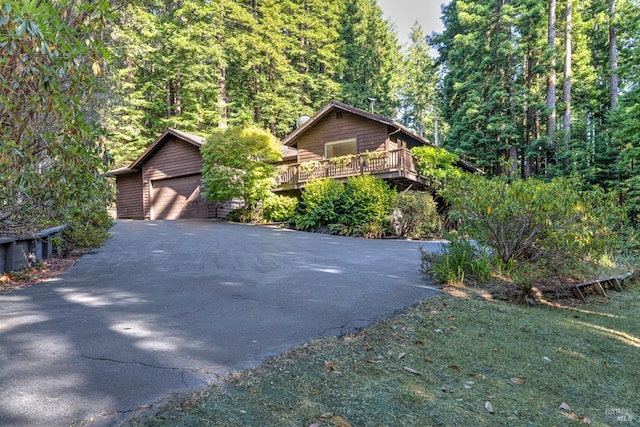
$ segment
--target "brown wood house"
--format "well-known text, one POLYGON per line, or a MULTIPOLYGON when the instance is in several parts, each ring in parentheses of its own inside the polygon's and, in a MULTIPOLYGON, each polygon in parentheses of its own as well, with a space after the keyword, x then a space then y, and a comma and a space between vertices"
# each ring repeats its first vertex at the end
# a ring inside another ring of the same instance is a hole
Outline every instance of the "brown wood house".
MULTIPOLYGON (((412 188, 418 190, 428 188, 429 182, 417 172, 416 163, 410 151, 413 147, 426 145, 435 146, 423 137, 395 121, 333 100, 311 118, 299 124, 298 128, 284 138, 283 145, 298 149, 296 163, 281 166, 276 191, 286 192, 303 188, 306 182, 314 179, 327 177, 342 180, 349 176, 370 174, 390 182, 399 189, 412 188)), ((471 172, 478 172, 478 169, 463 161, 458 161, 458 167, 471 172)))
POLYGON ((200 194, 201 184, 201 171, 203 163, 199 148, 205 143, 205 138, 173 129, 168 129, 152 144, 129 167, 113 170, 108 173, 116 178, 117 196, 117 219, 164 219, 224 217, 234 207, 232 202, 223 206, 206 202, 200 194))
MULTIPOLYGON (((410 151, 413 147, 432 144, 424 138, 393 120, 338 102, 332 101, 312 117, 299 123, 299 127, 283 139, 283 160, 277 164, 279 171, 275 192, 297 193, 309 180, 326 177, 343 180, 350 176, 369 174, 388 181, 400 189, 411 187, 417 190, 428 188, 429 182, 417 172, 416 163, 410 151)), ((128 219, 226 218, 229 213, 242 205, 241 199, 222 203, 209 203, 201 196, 201 171, 203 164, 200 149, 206 138, 173 129, 168 129, 153 143, 128 167, 110 171, 109 175, 115 177, 117 189, 117 219, 128 219)), ((458 166, 468 171, 477 172, 476 168, 460 160, 458 166)))

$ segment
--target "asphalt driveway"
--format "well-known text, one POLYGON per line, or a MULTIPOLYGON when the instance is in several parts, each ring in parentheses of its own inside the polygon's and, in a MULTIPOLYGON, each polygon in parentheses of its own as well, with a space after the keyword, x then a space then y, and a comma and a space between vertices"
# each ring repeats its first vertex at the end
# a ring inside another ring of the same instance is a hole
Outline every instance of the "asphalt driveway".
POLYGON ((418 248, 421 243, 427 250, 438 250, 438 243, 385 240, 377 241, 311 234, 274 228, 200 220, 188 221, 120 221, 112 228, 112 237, 104 247, 83 256, 71 270, 56 279, 31 288, 0 294, 0 426, 114 425, 139 410, 149 408, 171 393, 192 391, 237 370, 255 366, 265 358, 318 337, 343 334, 390 315, 435 293, 436 286, 420 277, 418 248))

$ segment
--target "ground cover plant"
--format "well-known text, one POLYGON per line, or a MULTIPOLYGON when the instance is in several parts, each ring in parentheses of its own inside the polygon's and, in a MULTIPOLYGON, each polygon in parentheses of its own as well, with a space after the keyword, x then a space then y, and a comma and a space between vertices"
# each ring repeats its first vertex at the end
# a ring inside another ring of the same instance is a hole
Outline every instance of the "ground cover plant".
POLYGON ((265 362, 256 369, 234 375, 225 382, 193 396, 185 402, 167 408, 150 419, 132 420, 130 425, 169 426, 211 425, 216 426, 355 426, 548 425, 634 425, 640 418, 640 382, 637 376, 637 357, 640 346, 640 291, 637 287, 613 295, 611 299, 591 298, 584 304, 523 306, 492 299, 480 291, 451 287, 448 293, 433 297, 391 319, 384 320, 359 333, 338 338, 331 337, 312 342, 265 362))

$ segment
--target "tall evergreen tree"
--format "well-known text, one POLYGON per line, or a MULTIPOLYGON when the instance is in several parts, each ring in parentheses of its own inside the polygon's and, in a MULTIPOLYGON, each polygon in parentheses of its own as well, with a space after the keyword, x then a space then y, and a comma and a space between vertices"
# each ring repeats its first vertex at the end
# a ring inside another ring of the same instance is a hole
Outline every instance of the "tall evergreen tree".
MULTIPOLYGON (((572 0, 566 0, 564 17, 565 21, 565 30, 564 34, 565 42, 565 47, 563 67, 563 83, 562 100, 564 109, 563 120, 563 135, 564 149, 568 154, 571 136, 571 84, 572 60, 573 62, 572 53, 572 31, 573 21, 572 0)), ((565 168, 568 167, 568 160, 565 156, 565 168)))
POLYGON ((531 25, 540 8, 538 2, 520 2, 517 7, 504 0, 492 1, 454 0, 444 10, 445 31, 432 39, 440 54, 440 59, 446 71, 443 88, 443 114, 450 126, 445 145, 493 174, 507 173, 514 174, 522 158, 527 155, 525 129, 527 104, 530 91, 523 82, 529 81, 533 89, 533 76, 528 81, 525 69, 531 64, 531 76, 539 74, 538 70, 533 68, 534 60, 526 57, 527 51, 539 49, 528 41, 529 35, 533 30, 518 26, 518 15, 524 15, 526 24, 531 25))
POLYGON ((635 0, 623 1, 618 0, 616 15, 613 24, 617 27, 619 64, 618 71, 622 91, 620 97, 618 107, 612 113, 613 137, 616 145, 620 147, 617 170, 619 174, 618 185, 621 191, 622 200, 633 224, 637 227, 640 222, 640 119, 640 70, 638 66, 640 59, 640 4, 635 0))
POLYGON ((383 18, 382 11, 375 0, 362 0, 346 1, 346 8, 342 20, 340 30, 340 53, 341 71, 339 75, 339 80, 343 90, 342 101, 363 109, 368 110, 373 99, 376 113, 391 117, 395 116, 398 105, 396 94, 399 82, 397 77, 400 63, 400 48, 396 34, 392 29, 391 24, 383 18))
POLYGON ((557 18, 556 16, 557 10, 556 6, 557 4, 556 0, 548 0, 548 47, 550 60, 549 61, 548 70, 547 93, 546 102, 548 118, 547 123, 547 133, 548 141, 552 148, 554 147, 554 140, 557 123, 556 108, 556 42, 557 18))
POLYGON ((410 42, 403 62, 404 78, 400 89, 401 121, 404 125, 417 131, 423 131, 429 139, 435 140, 434 130, 438 114, 436 98, 438 77, 437 68, 421 26, 417 22, 412 25, 410 33, 410 42))
POLYGON ((312 113, 333 98, 368 109, 370 97, 377 98, 376 111, 391 116, 396 109, 397 68, 400 64, 400 51, 395 33, 374 0, 320 2, 316 0, 221 0, 214 2, 203 0, 142 0, 135 2, 118 2, 110 43, 113 60, 109 80, 111 87, 101 112, 104 122, 110 130, 110 145, 119 166, 131 162, 167 125, 207 135, 215 127, 254 125, 268 128, 277 135, 284 135, 292 129, 298 116, 312 113))
MULTIPOLYGON (((491 173, 514 173, 513 166, 518 164, 521 176, 580 173, 586 184, 601 183, 614 186, 618 172, 614 166, 620 153, 620 145, 612 139, 610 112, 617 93, 615 71, 617 58, 613 33, 623 40, 627 33, 620 23, 634 20, 629 7, 618 7, 622 12, 612 13, 612 0, 560 0, 511 2, 507 0, 454 0, 444 10, 445 31, 433 39, 445 71, 443 87, 443 115, 452 128, 446 138, 446 144, 460 155, 465 156, 491 173), (563 135, 555 135, 555 106, 563 118, 563 135), (554 84, 556 64, 563 63, 566 70, 558 82, 554 84), (556 23, 555 8, 564 12, 556 23), (540 131, 546 118, 546 136, 540 131), (556 92, 556 85, 564 90, 556 92)), ((614 6, 632 4, 633 0, 617 0, 614 6)))

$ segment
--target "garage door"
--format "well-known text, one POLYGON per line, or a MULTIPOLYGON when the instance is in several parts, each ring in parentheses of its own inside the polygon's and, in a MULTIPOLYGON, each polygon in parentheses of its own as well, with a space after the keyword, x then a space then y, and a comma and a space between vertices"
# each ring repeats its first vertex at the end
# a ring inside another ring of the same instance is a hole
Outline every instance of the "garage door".
POLYGON ((151 219, 207 218, 207 205, 202 198, 200 192, 201 174, 152 181, 151 219))

